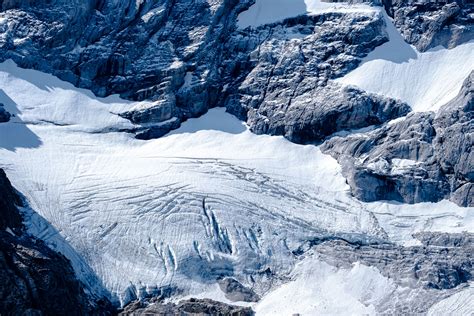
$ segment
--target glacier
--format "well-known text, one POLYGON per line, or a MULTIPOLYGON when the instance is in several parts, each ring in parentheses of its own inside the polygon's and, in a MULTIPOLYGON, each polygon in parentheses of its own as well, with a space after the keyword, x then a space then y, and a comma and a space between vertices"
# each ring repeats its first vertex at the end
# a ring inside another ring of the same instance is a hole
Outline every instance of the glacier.
MULTIPOLYGON (((123 113, 157 108, 162 99, 131 101, 116 95, 101 97, 43 72, 21 68, 10 59, 0 63, 0 102, 12 116, 9 122, 0 124, 0 164, 17 190, 23 194, 29 206, 22 208, 29 233, 69 258, 78 277, 95 297, 105 297, 121 308, 136 300, 159 296, 167 302, 179 302, 190 298, 211 299, 230 304, 251 307, 259 315, 290 314, 369 314, 419 310, 434 315, 469 313, 472 309, 473 282, 462 279, 464 268, 445 266, 444 259, 453 257, 454 263, 469 263, 474 229, 474 207, 462 207, 448 200, 408 204, 391 201, 364 202, 355 198, 337 160, 324 152, 321 143, 295 144, 282 136, 258 135, 252 132, 252 127, 228 112, 229 108, 203 106, 205 114, 197 118, 189 118, 180 125, 181 118, 172 115, 164 121, 140 123, 140 127, 180 126, 156 139, 142 140, 135 138, 137 125, 123 113), (219 285, 221 278, 233 278, 261 298, 258 302, 232 301, 219 285), (430 257, 438 277, 423 265, 430 257), (413 274, 411 267, 423 266, 413 274)), ((367 4, 328 3, 315 0, 258 0, 238 15, 234 46, 245 29, 252 30, 301 15, 314 16, 327 13, 354 14, 351 18, 357 21, 382 15, 389 40, 368 54, 355 69, 339 77, 328 74, 329 91, 336 95, 345 87, 357 86, 356 98, 364 91, 406 102, 414 112, 436 111, 457 96, 464 81, 474 68, 474 42, 469 41, 448 49, 440 45, 422 52, 406 42, 389 17, 380 8, 367 4)), ((292 43, 298 49, 307 31, 301 26, 278 25, 275 31, 256 33, 244 40, 244 46, 264 35, 270 38, 266 48, 270 52, 279 42, 292 43)), ((166 71, 181 92, 198 94, 205 79, 199 72, 185 71, 185 64, 175 58, 166 71), (183 78, 181 87, 177 78, 182 72, 183 78)), ((188 34, 194 41, 184 49, 190 57, 208 35, 206 26, 198 26, 188 34)), ((393 159, 393 171, 401 174, 420 163, 410 159, 393 159)), ((362 129, 341 131, 329 137, 352 135, 364 138, 380 126, 372 125, 362 129)), ((139 18, 146 24, 160 18, 164 9, 159 5, 139 18)), ((208 1, 212 15, 220 10, 219 1, 208 1)), ((369 165, 375 170, 386 167, 380 161, 369 165)), ((402 117, 380 125, 392 125, 406 119, 402 117)), ((258 46, 250 54, 254 57, 263 48, 258 46)), ((244 81, 254 83, 255 76, 249 75, 244 81)), ((78 46, 71 54, 84 49, 78 46)))
POLYGON ((264 293, 273 288, 273 282, 264 271, 269 271, 282 277, 289 274, 298 260, 291 253, 309 239, 337 236, 353 241, 391 241, 408 245, 416 241, 412 236, 415 232, 430 231, 464 232, 474 230, 473 209, 460 207, 448 201, 410 205, 379 202, 369 204, 358 201, 350 196, 339 166, 333 158, 320 152, 318 146, 293 144, 282 137, 252 134, 244 124, 220 108, 213 109, 201 118, 188 120, 182 127, 159 139, 143 142, 119 131, 130 123, 114 113, 133 104, 115 97, 99 98, 47 74, 18 68, 12 61, 0 64, 0 87, 4 93, 0 100, 15 116, 11 121, 0 125, 1 143, 0 165, 4 166, 15 187, 25 195, 31 207, 49 222, 55 229, 31 215, 29 225, 30 232, 70 258, 80 278, 94 290, 100 291, 94 282, 99 278, 114 300, 122 305, 133 299, 176 287, 180 289, 183 297, 206 292, 215 293, 215 278, 220 274, 237 277, 243 284, 251 284, 250 279, 260 278, 257 291, 264 293))

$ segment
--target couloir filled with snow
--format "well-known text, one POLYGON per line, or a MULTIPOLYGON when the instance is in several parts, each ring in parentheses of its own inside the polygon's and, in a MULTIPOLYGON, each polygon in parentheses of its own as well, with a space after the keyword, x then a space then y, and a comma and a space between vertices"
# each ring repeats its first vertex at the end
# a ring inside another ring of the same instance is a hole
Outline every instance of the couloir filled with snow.
MULTIPOLYGON (((112 97, 101 99, 47 74, 18 68, 12 61, 0 64, 0 100, 15 117, 9 122, 0 124, 0 167, 4 168, 16 188, 25 195, 32 210, 25 209, 31 232, 71 259, 76 271, 91 290, 101 294, 104 288, 123 304, 136 297, 166 289, 179 289, 182 296, 206 293, 216 297, 216 278, 222 275, 231 275, 245 283, 256 281, 263 293, 274 287, 262 271, 269 269, 278 276, 289 276, 298 260, 290 254, 308 239, 320 236, 342 236, 353 240, 366 239, 382 239, 405 243, 413 243, 412 233, 425 230, 462 232, 474 230, 472 209, 458 207, 446 201, 435 204, 406 205, 382 202, 366 204, 351 198, 337 162, 312 145, 297 145, 279 137, 252 134, 244 124, 220 108, 214 109, 199 119, 191 119, 180 128, 159 139, 148 141, 135 140, 132 135, 119 131, 131 127, 131 123, 115 114, 137 104, 112 97)), ((359 268, 355 271, 338 272, 322 263, 312 268, 317 275, 320 268, 337 278, 347 273, 375 273, 372 268, 359 268)), ((324 283, 314 290, 314 295, 326 291, 324 283)), ((269 313, 264 299, 257 309, 269 313)))

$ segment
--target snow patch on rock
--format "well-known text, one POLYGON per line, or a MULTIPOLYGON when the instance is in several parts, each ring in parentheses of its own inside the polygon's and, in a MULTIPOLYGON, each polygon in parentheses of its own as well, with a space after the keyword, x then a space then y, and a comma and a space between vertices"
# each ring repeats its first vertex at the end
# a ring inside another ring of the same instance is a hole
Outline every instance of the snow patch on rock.
POLYGON ((367 5, 357 4, 359 5, 350 5, 346 3, 329 3, 318 0, 257 0, 255 4, 238 16, 238 27, 242 29, 249 27, 257 27, 262 25, 274 23, 292 17, 305 14, 316 14, 328 12, 362 12, 373 11, 376 10, 367 5))
POLYGON ((346 85, 354 85, 369 92, 375 93, 401 100, 409 104, 415 112, 430 111, 437 111, 440 107, 456 97, 460 90, 464 81, 474 68, 474 40, 451 49, 447 49, 440 47, 435 48, 423 53, 418 52, 415 47, 411 46, 405 42, 389 17, 384 13, 385 19, 390 40, 373 51, 365 58, 359 67, 336 81, 346 85))

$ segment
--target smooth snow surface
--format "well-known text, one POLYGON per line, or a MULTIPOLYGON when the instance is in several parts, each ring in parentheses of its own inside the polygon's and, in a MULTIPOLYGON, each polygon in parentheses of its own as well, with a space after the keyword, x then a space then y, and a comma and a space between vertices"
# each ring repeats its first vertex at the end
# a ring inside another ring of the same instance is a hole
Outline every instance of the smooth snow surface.
POLYGON ((336 81, 348 85, 355 85, 367 91, 402 100, 410 105, 414 111, 436 111, 458 94, 463 82, 474 68, 474 41, 469 42, 451 49, 435 48, 423 53, 418 52, 415 48, 406 43, 393 24, 390 18, 384 13, 387 26, 387 30, 390 40, 373 51, 364 59, 361 66, 336 81))
POLYGON ((428 312, 428 316, 435 316, 458 315, 472 315, 474 308, 474 284, 471 284, 469 287, 443 300, 432 306, 428 312))
POLYGON ((319 0, 256 0, 256 3, 247 10, 238 15, 238 27, 242 29, 248 27, 256 27, 267 24, 273 23, 292 17, 305 14, 316 14, 326 12, 352 12, 369 11, 376 10, 367 5, 350 5, 342 3, 330 3, 322 2, 319 0))
POLYGON ((291 276, 293 280, 283 285, 267 295, 255 306, 256 316, 274 315, 376 315, 374 306, 389 298, 396 287, 393 281, 381 275, 377 269, 357 263, 350 268, 336 268, 313 257, 308 257, 297 265, 291 276))
MULTIPOLYGON (((321 153, 318 147, 293 144, 281 137, 252 134, 241 122, 221 109, 214 109, 201 118, 189 120, 179 129, 157 140, 140 141, 125 133, 115 131, 132 125, 114 113, 138 106, 147 107, 146 103, 127 102, 115 97, 102 99, 46 74, 18 68, 10 61, 0 64, 0 100, 16 117, 9 123, 0 124, 0 167, 4 168, 15 187, 24 194, 36 214, 26 209, 30 231, 72 260, 75 270, 92 291, 99 293, 102 285, 120 304, 165 289, 180 289, 183 296, 202 293, 216 293, 215 279, 222 275, 231 275, 248 284, 249 274, 263 275, 258 284, 269 285, 263 274, 255 273, 270 268, 277 276, 285 276, 292 271, 297 259, 290 253, 309 239, 320 236, 335 235, 354 240, 363 238, 388 239, 403 243, 413 240, 411 233, 424 230, 473 231, 473 209, 459 207, 449 202, 419 206, 385 203, 364 204, 350 197, 347 192, 348 188, 335 159, 321 153)), ((365 271, 366 267, 347 272, 349 276, 365 271)), ((354 293, 345 287, 348 300, 354 293)), ((369 307, 358 305, 362 311, 369 307)))

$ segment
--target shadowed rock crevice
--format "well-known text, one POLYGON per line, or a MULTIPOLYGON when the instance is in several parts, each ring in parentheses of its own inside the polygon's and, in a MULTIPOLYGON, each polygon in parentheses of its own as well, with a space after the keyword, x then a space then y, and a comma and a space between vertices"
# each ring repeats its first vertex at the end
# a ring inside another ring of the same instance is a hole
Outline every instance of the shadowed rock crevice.
POLYGON ((2 103, 0 103, 0 123, 8 122, 10 120, 11 114, 4 108, 4 104, 2 103))

